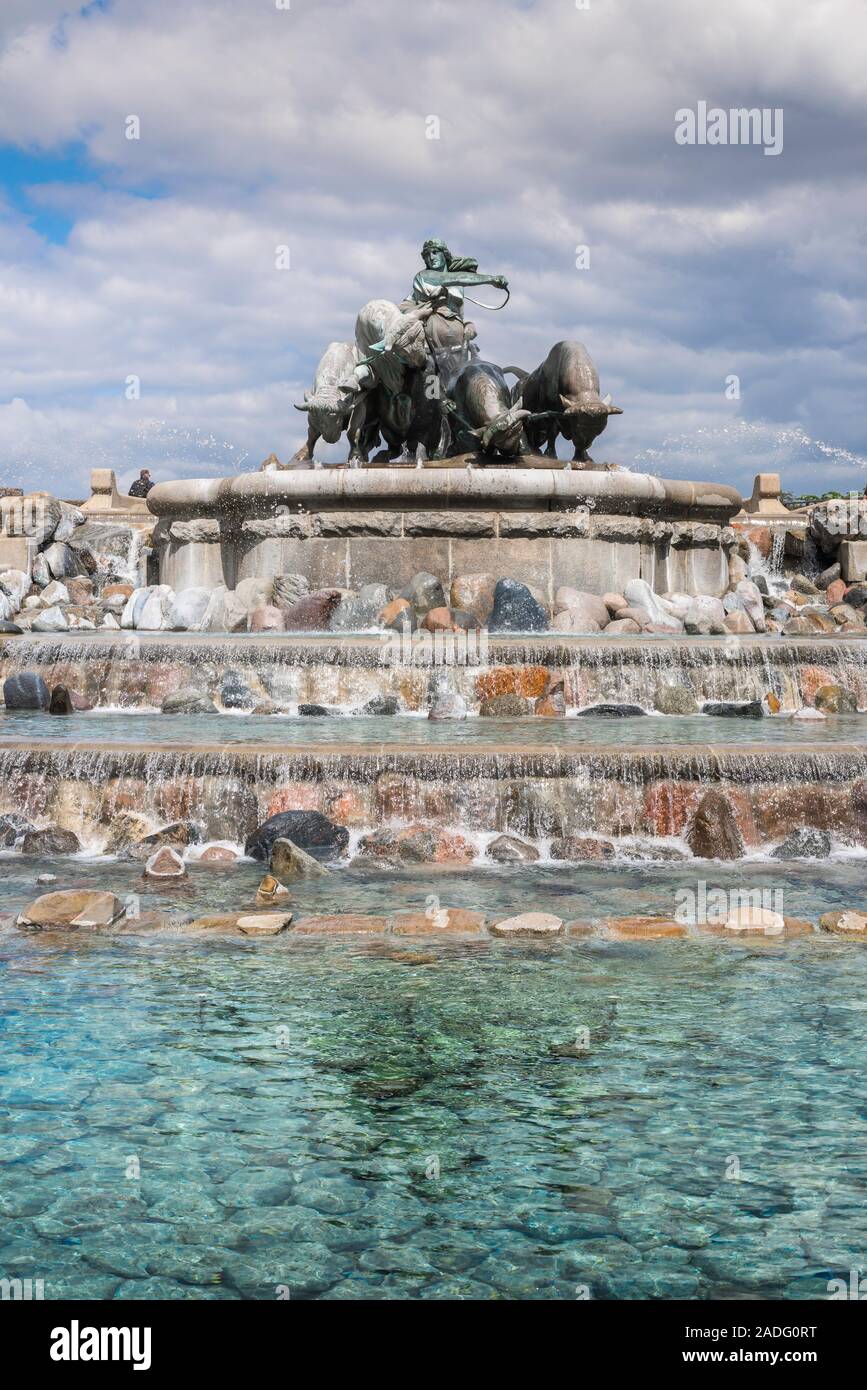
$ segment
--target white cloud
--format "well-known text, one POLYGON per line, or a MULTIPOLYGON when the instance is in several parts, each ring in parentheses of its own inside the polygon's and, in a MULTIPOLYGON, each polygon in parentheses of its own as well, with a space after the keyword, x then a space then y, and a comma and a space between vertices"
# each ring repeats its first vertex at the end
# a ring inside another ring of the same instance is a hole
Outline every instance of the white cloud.
MULTIPOLYGON (((52 173, 31 195, 31 206, 73 219, 65 245, 45 243, 10 197, 0 212, 0 403, 0 458, 6 480, 26 469, 65 491, 86 492, 88 468, 113 461, 123 475, 148 462, 161 474, 229 470, 239 458, 292 453, 304 426, 292 407, 327 341, 351 336, 356 311, 368 297, 406 294, 424 237, 435 232, 512 283, 513 299, 502 315, 473 310, 485 355, 531 367, 560 337, 582 337, 598 362, 604 386, 626 410, 604 437, 609 458, 669 457, 662 440, 691 433, 695 446, 673 451, 681 472, 729 477, 743 486, 782 436, 786 482, 816 482, 817 457, 787 427, 866 453, 863 230, 867 201, 862 159, 867 68, 860 0, 835 0, 793 12, 786 0, 734 0, 719 12, 677 0, 651 6, 612 0, 582 12, 565 3, 363 4, 340 0, 294 0, 290 11, 231 3, 118 0, 106 9, 6 3, 0 23, 0 141, 51 157, 82 143, 94 177, 69 183, 52 173), (786 147, 776 160, 755 149, 682 148, 673 141, 674 111, 702 99, 714 104, 782 106, 786 147), (723 380, 733 370, 743 379, 741 402, 726 401, 723 380), (142 378, 141 401, 123 399, 128 374, 142 378), (574 269, 575 246, 590 244, 591 270, 574 269), (292 270, 275 269, 275 247, 290 245, 292 270), (441 118, 441 140, 425 140, 425 117, 441 118), (123 137, 128 114, 141 118, 141 140, 123 137), (754 427, 726 435, 734 416, 754 427)), ((818 454, 827 486, 850 479, 852 466, 818 454)))

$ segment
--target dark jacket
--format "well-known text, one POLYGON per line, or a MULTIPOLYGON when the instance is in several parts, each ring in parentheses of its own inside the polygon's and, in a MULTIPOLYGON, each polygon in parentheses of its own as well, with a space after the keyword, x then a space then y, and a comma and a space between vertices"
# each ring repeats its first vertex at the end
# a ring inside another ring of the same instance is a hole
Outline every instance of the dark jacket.
POLYGON ((131 485, 128 496, 145 498, 154 485, 152 481, 148 479, 138 478, 131 485))

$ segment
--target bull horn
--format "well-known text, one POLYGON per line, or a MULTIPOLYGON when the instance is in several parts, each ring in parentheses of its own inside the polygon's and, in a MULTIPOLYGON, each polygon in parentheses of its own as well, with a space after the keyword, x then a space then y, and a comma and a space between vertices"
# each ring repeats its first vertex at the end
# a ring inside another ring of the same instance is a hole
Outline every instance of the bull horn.
POLYGON ((609 415, 616 415, 624 413, 623 409, 607 403, 607 407, 609 415))
POLYGON ((530 410, 519 407, 515 407, 513 413, 513 417, 515 421, 531 417, 530 416, 531 414, 530 410))
POLYGON ((301 404, 295 404, 294 408, 300 411, 305 412, 309 411, 310 407, 309 403, 306 401, 301 404))

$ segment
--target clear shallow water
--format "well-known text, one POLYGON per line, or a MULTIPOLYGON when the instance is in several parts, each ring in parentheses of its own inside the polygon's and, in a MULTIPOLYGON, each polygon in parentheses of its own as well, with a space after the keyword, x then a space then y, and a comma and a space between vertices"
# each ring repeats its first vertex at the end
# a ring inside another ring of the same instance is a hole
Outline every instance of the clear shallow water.
MULTIPOLYGON (((360 860, 332 867, 327 879, 300 880, 291 885, 289 904, 297 916, 310 912, 387 913, 404 910, 424 911, 429 893, 438 895, 444 905, 484 910, 494 916, 529 910, 551 911, 566 919, 596 920, 610 915, 674 913, 682 890, 697 891, 697 884, 727 889, 757 889, 781 893, 778 910, 790 916, 815 920, 824 912, 845 907, 867 908, 864 855, 833 860, 788 862, 757 859, 727 863, 689 859, 680 863, 539 863, 528 866, 497 866, 386 868, 360 860)), ((110 890, 123 899, 135 894, 142 911, 161 910, 196 915, 255 907, 255 894, 266 867, 248 860, 227 868, 188 864, 187 879, 158 886, 142 876, 141 865, 119 860, 78 857, 43 859, 7 852, 0 854, 0 913, 13 914, 42 892, 79 887, 110 890), (55 883, 40 887, 35 879, 48 869, 58 877, 55 883)))
POLYGON ((640 716, 623 718, 584 716, 553 720, 533 717, 518 719, 484 718, 438 722, 415 716, 350 717, 205 715, 167 715, 132 712, 96 712, 62 717, 32 712, 0 712, 0 744, 33 739, 66 743, 138 743, 179 747, 252 745, 273 749, 335 744, 404 746, 468 744, 526 746, 546 745, 572 749, 590 745, 733 745, 743 743, 783 746, 798 744, 867 744, 867 715, 834 715, 823 721, 772 717, 759 720, 745 718, 640 716))
POLYGON ((825 938, 773 945, 668 943, 410 944, 428 963, 389 959, 380 945, 300 941, 78 940, 63 948, 7 931, 0 935, 3 1089, 0 1104, 0 1273, 46 1280, 45 1298, 276 1298, 281 1287, 297 1298, 576 1298, 585 1285, 594 1298, 804 1298, 825 1295, 827 1281, 863 1263, 867 1238, 867 1122, 863 1101, 867 950, 825 938), (578 1059, 550 1055, 550 1044, 569 1041, 588 1028, 590 1049, 578 1059), (725 1179, 737 1159, 741 1180, 725 1179))

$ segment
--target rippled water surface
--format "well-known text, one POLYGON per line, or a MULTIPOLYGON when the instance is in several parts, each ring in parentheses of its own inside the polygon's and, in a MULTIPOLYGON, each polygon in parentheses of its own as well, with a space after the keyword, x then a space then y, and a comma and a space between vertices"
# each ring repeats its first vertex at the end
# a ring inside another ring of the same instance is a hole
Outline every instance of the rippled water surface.
MULTIPOLYGON (((862 1263, 867 1249, 867 1119, 864 1098, 867 950, 823 936, 784 943, 563 941, 543 946, 497 942, 230 940, 71 937, 52 943, 8 929, 0 932, 0 1275, 45 1279, 47 1298, 277 1298, 502 1298, 640 1298, 803 1298, 824 1295, 827 1281, 862 1263), (589 1029, 589 1049, 575 1057, 553 1055, 550 1045, 573 1041, 589 1029)), ((448 875, 444 901, 517 907, 536 905, 571 911, 650 909, 678 882, 671 867, 620 874, 582 868, 448 875)), ((348 870, 328 884, 329 906, 393 908, 422 903, 431 876, 399 874, 387 881, 348 870)), ((858 882, 841 867, 786 867, 787 912, 817 904, 823 872, 850 901, 858 882)), ((238 901, 240 879, 217 875, 200 893, 238 901)), ((116 888, 131 866, 103 866, 116 888)))
POLYGON ((716 745, 867 744, 867 714, 838 715, 822 720, 803 721, 780 716, 761 719, 700 716, 672 717, 653 715, 620 718, 588 715, 553 720, 533 716, 517 719, 479 717, 438 722, 415 716, 262 716, 222 714, 190 716, 132 712, 97 712, 61 717, 32 712, 0 712, 0 745, 31 739, 70 744, 95 743, 105 746, 124 742, 177 747, 252 745, 276 751, 310 745, 431 746, 462 744, 525 746, 548 745, 567 750, 590 745, 716 745))

